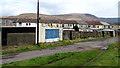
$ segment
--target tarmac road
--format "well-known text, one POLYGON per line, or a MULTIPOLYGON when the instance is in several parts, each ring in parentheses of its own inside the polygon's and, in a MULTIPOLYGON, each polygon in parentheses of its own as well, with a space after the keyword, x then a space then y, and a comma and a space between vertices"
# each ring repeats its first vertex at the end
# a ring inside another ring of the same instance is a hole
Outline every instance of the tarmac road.
POLYGON ((58 53, 74 52, 76 51, 89 50, 99 48, 103 48, 101 47, 108 46, 110 44, 114 43, 118 41, 118 38, 117 37, 105 39, 94 40, 83 42, 77 43, 69 45, 67 45, 56 47, 44 49, 40 50, 30 51, 25 52, 17 53, 10 54, 2 55, 2 63, 0 63, 1 64, 3 64, 13 62, 20 61, 33 58, 38 57, 52 55, 58 53))

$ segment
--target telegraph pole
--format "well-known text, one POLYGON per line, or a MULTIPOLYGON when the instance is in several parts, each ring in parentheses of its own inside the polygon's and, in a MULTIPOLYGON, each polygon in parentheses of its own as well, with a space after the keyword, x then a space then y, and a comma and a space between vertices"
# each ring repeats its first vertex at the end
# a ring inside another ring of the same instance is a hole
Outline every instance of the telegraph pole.
POLYGON ((39 18, 40 20, 39 15, 39 0, 37 0, 37 38, 36 36, 37 40, 36 44, 39 44, 39 18))

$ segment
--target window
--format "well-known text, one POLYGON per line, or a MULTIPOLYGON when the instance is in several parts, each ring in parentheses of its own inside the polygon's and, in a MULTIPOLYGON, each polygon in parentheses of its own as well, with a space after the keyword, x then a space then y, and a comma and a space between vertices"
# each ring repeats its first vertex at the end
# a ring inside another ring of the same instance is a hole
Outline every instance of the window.
POLYGON ((25 24, 28 25, 28 23, 25 24))
POLYGON ((113 28, 115 26, 110 27, 113 28))
POLYGON ((52 24, 51 25, 52 27, 52 24))
POLYGON ((87 26, 90 27, 90 25, 87 26))
POLYGON ((50 27, 50 24, 47 25, 50 27))
POLYGON ((68 26, 72 26, 72 24, 68 24, 68 26))
POLYGON ((22 22, 19 22, 19 26, 23 25, 22 24, 22 22))
POLYGON ((62 24, 62 27, 64 27, 64 24, 62 24))
POLYGON ((58 27, 58 23, 56 26, 58 27))
POLYGON ((42 24, 42 27, 45 27, 46 25, 47 24, 42 24))
POLYGON ((93 25, 93 28, 95 28, 95 25, 93 25))
POLYGON ((22 24, 22 22, 19 22, 19 24, 22 24))
POLYGON ((105 24, 104 27, 105 28, 106 28, 105 24))
POLYGON ((96 27, 99 28, 99 26, 96 27))

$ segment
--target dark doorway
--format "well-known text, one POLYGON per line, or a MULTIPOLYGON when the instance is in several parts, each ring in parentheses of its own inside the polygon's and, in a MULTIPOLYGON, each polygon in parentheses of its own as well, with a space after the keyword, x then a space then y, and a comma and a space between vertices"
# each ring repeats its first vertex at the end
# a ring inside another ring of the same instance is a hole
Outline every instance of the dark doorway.
POLYGON ((111 37, 113 37, 113 31, 111 31, 109 32, 111 37))
POLYGON ((2 43, 3 47, 5 45, 25 45, 23 44, 27 45, 28 43, 28 45, 36 43, 35 42, 35 27, 14 27, 12 28, 2 28, 2 43), (32 43, 31 44, 31 42, 32 42, 32 43))
POLYGON ((102 31, 102 36, 105 37, 105 33, 106 32, 102 31))

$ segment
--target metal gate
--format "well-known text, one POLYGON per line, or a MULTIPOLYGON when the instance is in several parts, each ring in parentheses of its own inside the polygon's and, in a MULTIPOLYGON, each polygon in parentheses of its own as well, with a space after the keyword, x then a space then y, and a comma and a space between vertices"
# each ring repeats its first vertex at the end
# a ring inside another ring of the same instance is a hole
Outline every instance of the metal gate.
POLYGON ((45 33, 46 32, 45 40, 46 39, 48 39, 59 38, 59 29, 46 29, 45 33))

